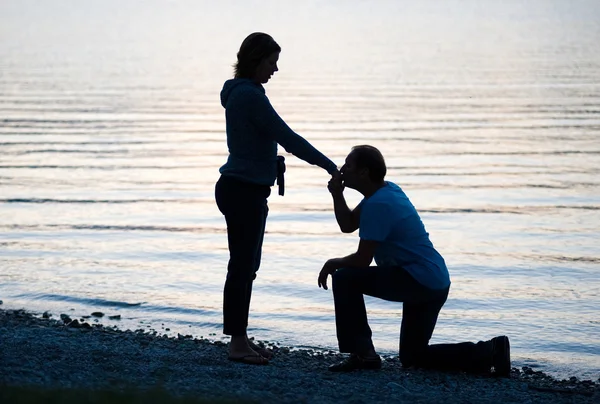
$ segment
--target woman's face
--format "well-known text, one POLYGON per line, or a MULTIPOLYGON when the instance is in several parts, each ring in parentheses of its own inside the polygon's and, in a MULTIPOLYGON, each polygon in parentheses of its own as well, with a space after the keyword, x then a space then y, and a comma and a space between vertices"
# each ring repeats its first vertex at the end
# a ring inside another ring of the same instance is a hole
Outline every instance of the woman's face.
POLYGON ((263 84, 267 83, 273 74, 278 71, 277 63, 279 58, 279 52, 275 52, 266 58, 261 61, 256 70, 254 77, 254 81, 258 83, 263 84))

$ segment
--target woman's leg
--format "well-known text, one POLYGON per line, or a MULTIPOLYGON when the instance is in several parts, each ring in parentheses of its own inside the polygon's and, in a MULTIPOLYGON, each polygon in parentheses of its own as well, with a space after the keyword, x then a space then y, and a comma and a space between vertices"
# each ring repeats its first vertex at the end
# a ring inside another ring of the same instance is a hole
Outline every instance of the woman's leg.
POLYGON ((249 281, 246 293, 246 311, 245 315, 246 321, 245 328, 247 328, 247 322, 249 314, 249 310, 251 299, 253 282, 256 277, 256 272, 259 270, 261 262, 263 241, 264 241, 264 235, 266 228, 266 222, 268 214, 268 207, 266 199, 265 199, 263 208, 258 210, 257 218, 262 219, 260 223, 260 229, 258 233, 260 237, 257 243, 256 253, 254 255, 254 264, 253 275, 250 282, 249 281))
POLYGON ((222 177, 217 184, 215 193, 219 208, 224 215, 227 223, 228 239, 230 257, 224 291, 223 309, 224 321, 224 333, 232 336, 230 347, 230 357, 240 357, 255 353, 250 347, 247 340, 246 332, 252 288, 252 284, 259 266, 266 219, 268 211, 266 199, 270 191, 269 187, 263 187, 244 183, 237 180, 222 177))

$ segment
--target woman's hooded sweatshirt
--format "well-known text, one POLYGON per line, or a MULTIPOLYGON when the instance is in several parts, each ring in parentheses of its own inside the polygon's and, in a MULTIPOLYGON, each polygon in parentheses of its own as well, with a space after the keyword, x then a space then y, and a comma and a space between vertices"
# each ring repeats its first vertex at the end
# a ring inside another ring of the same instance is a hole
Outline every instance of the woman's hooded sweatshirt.
POLYGON ((272 186, 277 176, 277 145, 280 144, 286 151, 311 164, 319 166, 331 174, 337 170, 337 166, 302 137, 294 132, 280 117, 269 102, 263 86, 249 79, 232 79, 226 81, 221 92, 221 104, 225 108, 227 143, 229 151, 228 160, 219 170, 222 175, 231 176, 250 183, 272 186))

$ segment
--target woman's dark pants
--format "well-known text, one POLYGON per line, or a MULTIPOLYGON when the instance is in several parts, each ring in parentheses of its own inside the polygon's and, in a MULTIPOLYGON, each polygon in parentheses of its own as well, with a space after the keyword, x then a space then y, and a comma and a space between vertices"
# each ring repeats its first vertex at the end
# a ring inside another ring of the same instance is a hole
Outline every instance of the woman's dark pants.
POLYGON ((332 283, 335 307, 336 327, 340 351, 348 353, 365 354, 374 348, 371 338, 372 334, 367 321, 367 315, 364 300, 364 294, 390 301, 403 302, 402 320, 400 338, 400 359, 404 367, 412 366, 443 370, 459 370, 477 372, 489 370, 491 366, 491 345, 489 341, 476 343, 468 342, 453 344, 428 345, 437 321, 438 315, 448 296, 449 288, 438 290, 429 289, 418 282, 405 270, 399 267, 386 267, 375 266, 366 268, 341 268, 334 273, 332 283))
POLYGON ((225 217, 227 226, 228 242, 230 256, 224 290, 223 310, 224 334, 243 337, 246 333, 253 282, 260 265, 262 247, 268 210, 267 199, 270 194, 270 187, 248 183, 228 176, 221 176, 215 186, 215 196, 218 208, 225 217))

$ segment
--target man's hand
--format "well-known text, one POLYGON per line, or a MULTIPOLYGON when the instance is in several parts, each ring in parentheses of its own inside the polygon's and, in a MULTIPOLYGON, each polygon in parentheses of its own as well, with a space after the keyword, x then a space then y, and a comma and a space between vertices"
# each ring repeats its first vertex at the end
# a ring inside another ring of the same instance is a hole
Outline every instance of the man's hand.
POLYGON ((334 173, 328 183, 328 189, 331 194, 335 196, 340 195, 343 193, 344 189, 344 185, 343 185, 341 173, 339 171, 335 173, 334 173))
POLYGON ((321 287, 326 290, 328 289, 327 283, 327 279, 328 275, 333 275, 338 268, 335 261, 337 259, 329 259, 324 265, 318 276, 318 286, 321 287))

